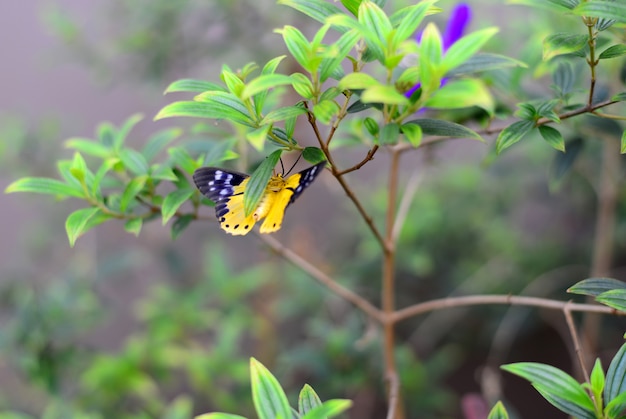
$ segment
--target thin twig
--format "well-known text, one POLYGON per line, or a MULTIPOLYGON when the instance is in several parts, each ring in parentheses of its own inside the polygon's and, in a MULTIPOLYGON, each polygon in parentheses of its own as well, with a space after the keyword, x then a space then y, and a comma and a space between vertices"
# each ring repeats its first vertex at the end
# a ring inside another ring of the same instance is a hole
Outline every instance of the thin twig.
POLYGON ((364 159, 362 160, 358 163, 351 167, 347 169, 345 169, 337 173, 337 176, 342 176, 351 172, 358 170, 368 162, 372 160, 373 160, 374 156, 380 147, 378 145, 374 145, 368 152, 364 159))
POLYGON ((586 366, 585 357, 582 349, 575 324, 569 307, 572 303, 568 302, 563 309, 563 313, 565 317, 569 331, 571 335, 573 342, 575 351, 578 359, 586 382, 590 383, 590 377, 586 366))
POLYGON ((383 323, 382 311, 357 294, 341 285, 333 279, 306 260, 280 243, 279 241, 268 235, 257 233, 258 237, 273 250, 281 256, 308 274, 342 298, 350 302, 359 308, 369 316, 380 323, 383 323))
POLYGON ((399 403, 399 396, 400 384, 398 375, 396 373, 392 374, 387 374, 387 381, 389 396, 388 410, 386 418, 389 419, 395 419, 397 414, 399 403))
POLYGON ((498 304, 499 305, 512 305, 531 306, 557 310, 563 310, 565 306, 569 304, 568 309, 573 312, 578 312, 597 313, 626 316, 626 313, 618 311, 609 307, 595 304, 572 303, 564 301, 558 301, 545 298, 521 296, 503 295, 469 295, 471 296, 454 297, 432 300, 417 304, 398 310, 389 318, 384 319, 385 321, 398 322, 419 315, 436 310, 465 306, 498 304))
POLYGON ((408 181, 398 208, 395 222, 393 227, 392 236, 394 242, 397 240, 407 216, 414 197, 422 181, 423 177, 422 172, 415 170, 411 175, 408 181))

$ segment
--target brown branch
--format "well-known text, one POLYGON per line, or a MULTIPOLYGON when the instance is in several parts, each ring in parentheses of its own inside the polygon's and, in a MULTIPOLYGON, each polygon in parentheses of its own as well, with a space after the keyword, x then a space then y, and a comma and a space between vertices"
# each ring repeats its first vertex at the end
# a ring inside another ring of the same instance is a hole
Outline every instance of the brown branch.
POLYGON ((397 417, 399 404, 400 400, 400 382, 397 373, 395 373, 386 377, 387 381, 389 397, 389 404, 386 419, 394 419, 397 417))
POLYGON ((347 169, 342 170, 337 173, 337 176, 342 176, 351 172, 358 170, 368 162, 372 160, 373 160, 374 156, 380 147, 378 145, 374 145, 368 152, 364 159, 355 165, 347 169))
POLYGON ((391 317, 387 317, 383 320, 391 322, 398 322, 419 315, 436 310, 465 306, 484 305, 512 305, 531 306, 562 311, 567 306, 570 311, 607 314, 616 315, 626 315, 626 313, 618 311, 606 306, 595 304, 584 304, 553 300, 545 298, 521 296, 503 295, 469 295, 471 296, 453 297, 432 300, 417 304, 395 311, 391 317))
POLYGON ((329 276, 320 270, 308 261, 303 258, 283 245, 278 240, 268 235, 257 233, 259 238, 274 251, 287 260, 295 265, 332 291, 337 295, 355 305, 369 316, 380 323, 383 323, 383 312, 379 309, 357 294, 341 285, 329 276))
POLYGON ((563 309, 563 313, 565 317, 567 325, 573 341, 574 349, 576 354, 586 382, 590 383, 590 377, 586 365, 585 357, 581 346, 577 331, 577 329, 572 316, 570 308, 571 303, 566 305, 563 309))

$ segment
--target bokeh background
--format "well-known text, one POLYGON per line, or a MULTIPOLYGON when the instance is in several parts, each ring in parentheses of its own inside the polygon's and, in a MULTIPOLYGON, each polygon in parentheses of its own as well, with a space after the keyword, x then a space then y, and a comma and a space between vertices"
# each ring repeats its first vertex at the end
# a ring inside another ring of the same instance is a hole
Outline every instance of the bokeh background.
MULTIPOLYGON (((145 225, 139 238, 124 232, 122 223, 111 222, 84 235, 72 249, 65 235, 64 218, 82 203, 21 194, 0 194, 0 418, 184 418, 214 409, 245 415, 253 412, 248 381, 248 358, 254 355, 275 373, 294 401, 300 386, 309 382, 324 399, 344 397, 355 400, 350 418, 379 418, 385 411, 378 330, 360 313, 266 249, 256 237, 226 237, 213 222, 196 222, 173 242, 169 228, 158 221, 145 225)), ((251 61, 261 63, 284 52, 283 40, 271 30, 286 24, 315 28, 314 22, 270 1, 123 0, 31 0, 0 3, 0 187, 22 176, 56 176, 56 160, 72 158, 63 141, 73 137, 93 138, 97 126, 106 120, 117 126, 136 112, 145 116, 130 135, 129 143, 141 147, 152 132, 176 126, 185 129, 181 142, 203 139, 190 120, 151 121, 158 110, 174 99, 161 93, 176 78, 216 79, 223 63, 236 69, 251 61)), ((540 139, 528 140, 493 160, 491 146, 465 140, 408 154, 402 163, 406 179, 417 175, 419 188, 400 239, 398 293, 400 306, 449 295, 477 293, 510 293, 569 299, 566 288, 589 275, 594 230, 600 146, 593 136, 620 139, 619 125, 595 125, 594 136, 574 125, 568 128, 569 151, 580 151, 571 167, 540 139)), ((576 374, 567 328, 559 313, 503 307, 475 307, 436 312, 400 324, 398 353, 408 418, 459 418, 462 399, 471 393, 498 394, 519 417, 560 417, 523 380, 503 375, 500 386, 485 378, 500 363, 519 361, 547 362, 576 374)), ((379 257, 376 246, 335 184, 322 177, 290 210, 277 238, 375 303, 379 297, 379 257)), ((490 78, 503 115, 519 100, 541 96, 551 83, 542 70, 539 44, 547 32, 581 29, 577 21, 491 1, 473 1, 474 19, 470 29, 499 25, 502 35, 488 47, 528 62, 534 71, 516 69, 490 78), (502 89, 503 80, 517 85, 515 92, 502 89)), ((369 209, 378 217, 385 211, 385 155, 349 178, 369 209)), ((599 354, 607 361, 621 343, 623 320, 603 318, 599 354)), ((613 277, 624 276, 624 207, 619 204, 613 277)), ((609 91, 619 85, 620 59, 607 63, 598 87, 609 91)), ((344 151, 345 162, 363 155, 363 148, 344 151)), ((455 2, 441 1, 439 5, 448 10, 455 2)), ((451 116, 462 122, 473 114, 451 116)), ((432 18, 443 25, 446 15, 432 18)))

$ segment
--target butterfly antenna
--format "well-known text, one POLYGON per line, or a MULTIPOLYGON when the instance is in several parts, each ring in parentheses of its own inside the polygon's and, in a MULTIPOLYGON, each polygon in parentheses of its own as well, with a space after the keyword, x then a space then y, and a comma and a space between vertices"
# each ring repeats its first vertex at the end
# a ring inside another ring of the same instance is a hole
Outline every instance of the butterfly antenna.
MULTIPOLYGON (((292 166, 291 166, 289 170, 284 176, 286 176, 292 171, 299 161, 302 156, 302 153, 301 153, 296 160, 292 166)), ((282 165, 282 162, 281 163, 282 165)))
POLYGON ((282 159, 282 157, 280 158, 279 159, 281 167, 281 171, 282 171, 284 177, 284 175, 285 171, 282 159))

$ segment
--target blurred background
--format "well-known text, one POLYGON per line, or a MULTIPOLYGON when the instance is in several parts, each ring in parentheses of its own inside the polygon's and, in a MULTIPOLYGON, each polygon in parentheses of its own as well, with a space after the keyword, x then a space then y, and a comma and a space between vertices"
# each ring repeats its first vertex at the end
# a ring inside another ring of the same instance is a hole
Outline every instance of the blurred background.
MULTIPOLYGON (((253 410, 248 380, 249 356, 258 358, 279 378, 293 403, 302 384, 309 382, 322 398, 353 398, 350 418, 380 418, 385 412, 379 332, 362 314, 266 249, 256 237, 230 237, 211 222, 196 222, 173 242, 169 228, 157 221, 144 226, 139 238, 124 232, 122 223, 111 222, 88 233, 71 249, 63 228, 66 215, 85 204, 26 194, 0 194, 0 418, 183 418, 213 410, 249 415, 253 410)), ((316 23, 271 1, 134 0, 52 0, 0 3, 0 188, 23 176, 57 176, 56 160, 72 158, 63 141, 73 137, 92 138, 98 125, 107 120, 118 127, 135 112, 145 116, 129 136, 129 144, 141 147, 149 135, 164 128, 183 127, 182 142, 203 139, 190 120, 151 121, 160 108, 177 98, 161 95, 167 85, 178 78, 194 78, 215 81, 223 63, 236 70, 252 60, 260 64, 286 51, 281 38, 271 31, 286 24, 316 28, 316 23)), ((524 142, 494 159, 491 144, 460 140, 406 154, 402 171, 419 186, 399 242, 397 294, 399 306, 451 295, 506 293, 569 299, 566 288, 589 275, 596 213, 596 195, 601 158, 600 139, 614 142, 618 154, 621 129, 618 124, 585 120, 566 128, 568 153, 559 155, 539 138, 524 142), (593 134, 583 127, 593 123, 593 134)), ((519 417, 560 417, 526 382, 507 375, 496 389, 484 374, 503 363, 519 361, 545 362, 575 373, 570 339, 561 314, 520 308, 478 307, 439 311, 400 323, 398 354, 408 418, 461 418, 460 402, 467 394, 496 392, 519 417)), ((379 300, 379 249, 337 186, 323 177, 290 210, 276 238, 376 304, 379 300)), ((515 102, 541 96, 551 84, 538 47, 548 32, 583 30, 576 20, 489 1, 470 1, 474 14, 470 31, 496 24, 502 33, 488 48, 525 61, 530 67, 488 75, 503 118, 512 111, 515 102)), ((348 179, 376 218, 384 214, 387 157, 383 154, 348 179)), ((622 342, 623 319, 603 318, 599 355, 607 362, 622 342)), ((624 277, 625 244, 622 191, 618 206, 613 277, 624 277)), ((599 81, 599 93, 623 90, 620 78, 623 61, 606 61, 599 81)), ((476 120, 476 109, 442 116, 462 122, 476 120)), ((341 152, 346 165, 361 158, 364 147, 341 152)), ((578 82, 587 79, 584 67, 575 72, 578 82)), ((437 4, 448 11, 455 2, 442 1, 437 4)), ((446 14, 432 19, 444 25, 446 14)))

